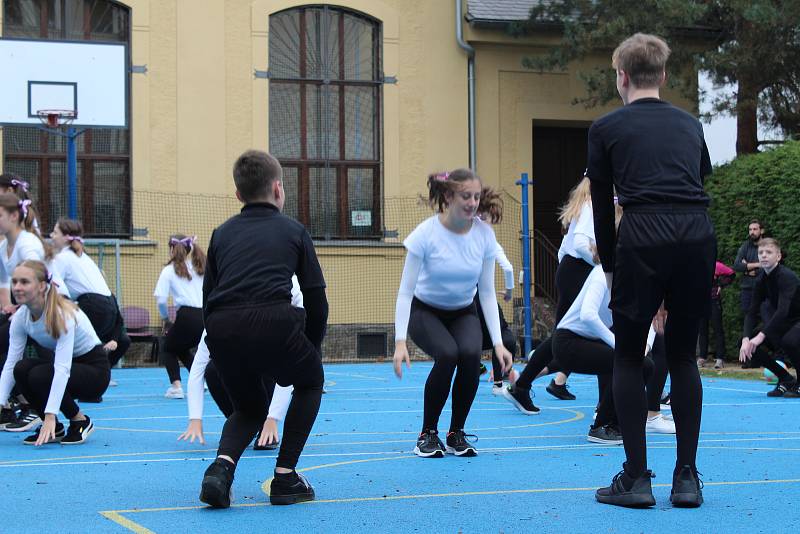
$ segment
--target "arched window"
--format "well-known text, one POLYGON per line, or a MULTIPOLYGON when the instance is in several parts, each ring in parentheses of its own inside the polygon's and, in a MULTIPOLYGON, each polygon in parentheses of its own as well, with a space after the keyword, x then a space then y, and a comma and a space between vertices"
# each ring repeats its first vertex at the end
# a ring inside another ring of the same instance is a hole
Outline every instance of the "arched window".
POLYGON ((316 239, 360 239, 379 238, 382 233, 381 206, 381 95, 383 79, 381 65, 381 28, 378 22, 362 14, 331 6, 311 6, 290 9, 269 16, 269 149, 284 166, 284 185, 287 193, 286 212, 301 221, 316 239))
MULTIPOLYGON (((98 236, 130 236, 131 230, 130 133, 128 129, 113 129, 91 128, 78 137, 78 214, 88 234, 98 236)), ((3 36, 31 39, 101 41, 130 43, 130 9, 111 0, 3 0, 3 36)), ((33 196, 40 214, 43 231, 48 231, 59 217, 67 215, 66 139, 28 126, 5 126, 3 131, 4 171, 18 174, 31 183, 33 196)))

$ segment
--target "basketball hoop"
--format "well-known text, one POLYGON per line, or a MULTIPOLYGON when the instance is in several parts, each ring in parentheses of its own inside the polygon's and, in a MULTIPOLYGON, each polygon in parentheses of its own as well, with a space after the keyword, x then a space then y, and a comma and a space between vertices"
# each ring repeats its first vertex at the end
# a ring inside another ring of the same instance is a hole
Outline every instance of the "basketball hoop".
POLYGON ((44 110, 38 110, 37 115, 43 124, 49 128, 55 129, 60 126, 69 126, 77 117, 77 113, 75 110, 59 109, 48 109, 44 110))

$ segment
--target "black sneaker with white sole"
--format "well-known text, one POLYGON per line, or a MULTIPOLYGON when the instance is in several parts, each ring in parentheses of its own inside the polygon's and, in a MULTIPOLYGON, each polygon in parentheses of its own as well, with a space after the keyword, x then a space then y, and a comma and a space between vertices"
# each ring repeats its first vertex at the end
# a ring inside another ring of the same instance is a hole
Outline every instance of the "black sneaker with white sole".
POLYGON ((477 450, 466 438, 473 438, 474 441, 477 441, 477 436, 464 434, 463 429, 448 432, 446 439, 446 453, 457 456, 472 457, 477 455, 477 450))
POLYGON ((29 405, 24 405, 21 409, 20 413, 16 422, 11 422, 6 425, 5 430, 11 432, 27 432, 35 429, 42 424, 42 421, 38 414, 35 413, 29 405))
POLYGON ((778 382, 775 388, 767 393, 767 397, 784 397, 787 392, 795 388, 797 385, 795 381, 778 382))
POLYGON ((556 384, 554 378, 546 388, 546 391, 553 396, 561 400, 575 400, 576 396, 569 391, 567 384, 560 385, 556 384))
MULTIPOLYGON (((47 443, 58 443, 62 441, 65 435, 65 430, 63 424, 57 421, 55 428, 55 438, 48 441, 47 443)), ((23 441, 24 444, 29 445, 34 445, 40 437, 41 426, 35 433, 26 437, 23 441)))
POLYGON ((275 473, 270 486, 270 503, 273 505, 288 505, 311 501, 315 500, 315 493, 313 488, 306 478, 302 475, 293 470, 291 473, 285 474, 275 473))
POLYGON ((231 487, 234 479, 235 466, 231 462, 218 458, 207 468, 201 485, 200 500, 204 503, 214 508, 228 508, 233 498, 231 487))
POLYGON ((513 386, 510 385, 502 390, 503 397, 514 405, 518 410, 527 415, 535 415, 539 414, 541 410, 533 404, 530 394, 530 390, 521 388, 515 385, 513 386))
POLYGON ((413 452, 418 456, 426 458, 443 458, 445 453, 445 448, 438 436, 438 432, 435 430, 428 430, 422 432, 419 436, 413 452))
POLYGON ((598 489, 596 492, 596 500, 600 503, 626 507, 639 508, 649 507, 655 505, 655 499, 652 493, 651 479, 655 476, 650 470, 645 471, 640 477, 631 480, 624 470, 615 475, 610 486, 598 489), (626 488, 626 481, 630 487, 626 488))
POLYGON ((80 444, 85 442, 89 436, 94 430, 93 424, 87 415, 86 419, 81 421, 70 421, 65 437, 60 441, 64 445, 80 444))
POLYGON ((8 424, 17 422, 18 419, 15 410, 8 408, 0 408, 0 430, 4 430, 8 424))
POLYGON ((617 427, 610 425, 603 425, 605 426, 590 427, 587 437, 587 441, 595 443, 610 445, 619 445, 623 443, 622 434, 617 427))

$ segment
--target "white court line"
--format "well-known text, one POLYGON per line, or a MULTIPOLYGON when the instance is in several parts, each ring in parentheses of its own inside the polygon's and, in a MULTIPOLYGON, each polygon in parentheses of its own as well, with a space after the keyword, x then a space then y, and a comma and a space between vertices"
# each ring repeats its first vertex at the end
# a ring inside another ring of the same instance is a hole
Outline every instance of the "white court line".
POLYGON ((725 391, 741 392, 758 394, 763 395, 767 394, 763 390, 752 390, 732 388, 712 386, 703 385, 703 389, 707 389, 725 391))

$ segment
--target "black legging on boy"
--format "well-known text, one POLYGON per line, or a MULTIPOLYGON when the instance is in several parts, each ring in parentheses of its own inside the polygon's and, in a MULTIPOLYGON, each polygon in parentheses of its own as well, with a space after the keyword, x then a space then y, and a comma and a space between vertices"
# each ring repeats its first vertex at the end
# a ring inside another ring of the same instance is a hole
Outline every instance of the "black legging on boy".
POLYGON ((131 344, 131 340, 124 331, 124 322, 116 298, 112 295, 108 296, 92 293, 85 293, 77 298, 78 305, 87 316, 101 342, 105 344, 112 340, 117 342, 117 348, 107 354, 111 367, 115 366, 126 353, 131 344))
POLYGON ((268 416, 268 396, 261 378, 265 375, 273 377, 278 384, 295 386, 284 423, 283 438, 276 464, 280 468, 294 469, 316 418, 320 405, 324 375, 319 348, 324 329, 316 335, 305 326, 307 314, 317 310, 319 317, 308 316, 309 325, 324 325, 327 317, 327 304, 323 288, 303 292, 307 309, 295 308, 288 302, 238 308, 217 308, 209 314, 206 321, 206 341, 214 364, 232 403, 233 412, 224 424, 217 455, 230 457, 236 463, 268 416))
MULTIPOLYGON (((614 401, 611 388, 614 369, 614 349, 601 340, 585 338, 569 330, 563 329, 557 329, 553 336, 553 359, 548 366, 550 372, 568 372, 598 376, 598 380, 600 384, 600 397, 594 427, 617 423, 617 419, 614 401)), ((647 357, 643 367, 643 375, 645 382, 649 379, 653 372, 653 362, 647 357)), ((639 352, 644 353, 644 342, 639 352)))
MULTIPOLYGON (((60 410, 66 417, 70 419, 76 416, 80 410, 74 399, 79 398, 99 398, 106 390, 110 380, 110 368, 108 359, 102 346, 98 345, 89 352, 72 360, 69 377, 60 406, 60 410)), ((14 366, 14 376, 17 388, 40 416, 44 418, 44 411, 49 397, 54 375, 54 365, 52 360, 46 360, 39 358, 23 358, 14 366)))
POLYGON ((191 350, 196 348, 200 341, 204 327, 202 309, 188 306, 182 306, 177 310, 175 322, 168 331, 164 343, 162 358, 171 383, 180 380, 179 359, 186 369, 190 371, 193 358, 191 350))
POLYGON ((796 370, 800 369, 800 321, 789 328, 780 338, 779 346, 775 346, 771 339, 767 338, 764 343, 757 348, 752 357, 752 361, 758 365, 770 370, 778 378, 780 382, 789 383, 794 382, 795 378, 783 367, 778 364, 775 359, 764 345, 773 350, 782 348, 796 370))
MULTIPOLYGON (((225 389, 220 376, 213 361, 209 361, 204 374, 204 378, 209 391, 214 401, 226 419, 231 416, 234 410, 230 395, 225 389)), ((275 387, 275 381, 266 376, 262 376, 262 383, 266 392, 269 406, 271 403, 275 387)))
POLYGON ((659 412, 660 410, 661 399, 668 373, 666 354, 666 346, 663 334, 656 334, 651 352, 651 356, 653 363, 653 372, 650 378, 647 382, 647 395, 648 411, 659 412))
POLYGON ((463 429, 479 385, 479 370, 482 340, 480 324, 474 303, 457 310, 442 310, 428 305, 414 298, 411 305, 408 333, 413 342, 433 359, 434 363, 425 385, 424 402, 423 431, 438 429, 439 418, 446 402, 452 380, 452 409, 450 427, 451 431, 463 429))

